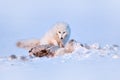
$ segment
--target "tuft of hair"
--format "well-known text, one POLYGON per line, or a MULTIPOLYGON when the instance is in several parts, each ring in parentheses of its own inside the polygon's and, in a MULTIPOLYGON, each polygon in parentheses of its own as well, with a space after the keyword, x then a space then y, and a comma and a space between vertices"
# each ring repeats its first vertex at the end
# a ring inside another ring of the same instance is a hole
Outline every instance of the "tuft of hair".
POLYGON ((39 45, 40 44, 40 40, 36 39, 31 39, 33 40, 28 40, 18 41, 16 44, 17 47, 27 49, 29 50, 34 47, 39 45))

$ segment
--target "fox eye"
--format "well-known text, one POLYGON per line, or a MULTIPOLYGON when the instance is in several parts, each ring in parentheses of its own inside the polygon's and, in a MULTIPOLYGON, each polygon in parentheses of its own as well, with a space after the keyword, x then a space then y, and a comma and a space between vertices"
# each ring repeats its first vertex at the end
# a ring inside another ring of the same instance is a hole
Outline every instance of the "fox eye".
POLYGON ((62 33, 60 31, 57 33, 62 33))
POLYGON ((63 34, 65 33, 64 31, 63 34))

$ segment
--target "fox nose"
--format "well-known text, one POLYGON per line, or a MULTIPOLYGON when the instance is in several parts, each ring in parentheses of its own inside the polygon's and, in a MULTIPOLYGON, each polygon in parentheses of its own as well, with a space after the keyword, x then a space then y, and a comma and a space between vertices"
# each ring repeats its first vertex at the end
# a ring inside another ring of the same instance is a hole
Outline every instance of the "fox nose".
POLYGON ((63 39, 63 37, 60 38, 63 39))

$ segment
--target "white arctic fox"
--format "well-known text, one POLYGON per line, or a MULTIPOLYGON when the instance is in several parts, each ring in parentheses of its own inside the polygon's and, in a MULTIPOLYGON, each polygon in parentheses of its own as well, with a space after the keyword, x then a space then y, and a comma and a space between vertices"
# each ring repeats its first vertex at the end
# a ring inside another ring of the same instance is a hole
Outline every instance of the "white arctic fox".
POLYGON ((17 46, 23 48, 30 49, 36 46, 40 45, 44 45, 48 44, 57 46, 62 47, 64 47, 65 44, 68 40, 70 36, 70 32, 71 33, 69 25, 66 23, 62 22, 60 23, 56 23, 53 27, 53 28, 48 31, 40 40, 38 39, 37 41, 37 39, 21 41, 17 42, 17 46))

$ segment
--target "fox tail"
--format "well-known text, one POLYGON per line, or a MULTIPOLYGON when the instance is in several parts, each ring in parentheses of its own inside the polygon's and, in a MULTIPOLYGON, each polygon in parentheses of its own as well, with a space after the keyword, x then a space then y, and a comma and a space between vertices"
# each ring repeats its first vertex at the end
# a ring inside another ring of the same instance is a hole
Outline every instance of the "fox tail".
POLYGON ((30 40, 26 40, 18 41, 16 44, 17 47, 27 49, 29 50, 34 47, 40 45, 40 40, 38 39, 32 39, 30 40))

